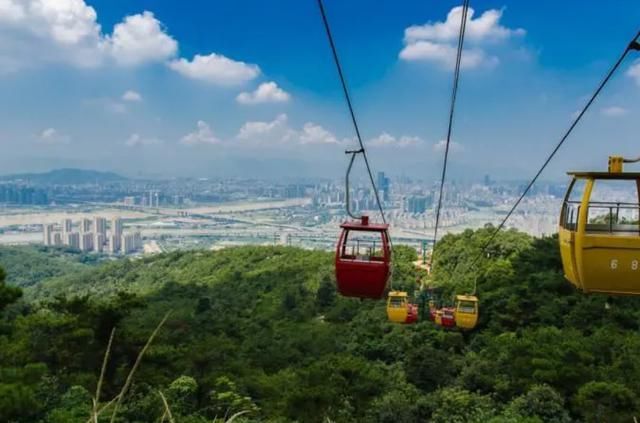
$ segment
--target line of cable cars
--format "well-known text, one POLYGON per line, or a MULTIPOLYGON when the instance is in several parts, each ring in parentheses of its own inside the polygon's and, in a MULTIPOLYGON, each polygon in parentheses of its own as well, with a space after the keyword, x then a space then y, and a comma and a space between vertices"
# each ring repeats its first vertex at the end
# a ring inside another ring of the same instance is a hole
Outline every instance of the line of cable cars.
MULTIPOLYGON (((336 249, 335 268, 338 291, 342 296, 360 298, 383 299, 391 276, 391 250, 388 224, 371 224, 367 216, 363 216, 359 221, 349 221, 341 225, 342 230, 336 249)), ((478 320, 478 301, 476 297, 458 295, 454 307, 430 311, 431 320, 443 327, 457 327, 461 329, 474 329, 478 320)), ((410 302, 406 291, 390 291, 387 296, 387 316, 389 321, 395 323, 409 324, 418 322, 419 309, 417 305, 410 302)))

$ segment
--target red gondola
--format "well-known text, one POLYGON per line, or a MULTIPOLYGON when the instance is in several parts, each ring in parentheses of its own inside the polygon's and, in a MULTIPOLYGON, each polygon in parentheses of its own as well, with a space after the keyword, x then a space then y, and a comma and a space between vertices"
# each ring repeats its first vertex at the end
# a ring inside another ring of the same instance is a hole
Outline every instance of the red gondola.
POLYGON ((408 324, 416 323, 418 320, 418 306, 414 304, 409 304, 408 314, 405 323, 408 324))
POLYGON ((370 298, 378 299, 383 298, 386 289, 390 274, 391 253, 388 230, 389 224, 370 224, 367 216, 362 216, 360 222, 354 221, 346 222, 341 225, 342 233, 337 245, 335 262, 337 286, 340 294, 347 297, 370 298))

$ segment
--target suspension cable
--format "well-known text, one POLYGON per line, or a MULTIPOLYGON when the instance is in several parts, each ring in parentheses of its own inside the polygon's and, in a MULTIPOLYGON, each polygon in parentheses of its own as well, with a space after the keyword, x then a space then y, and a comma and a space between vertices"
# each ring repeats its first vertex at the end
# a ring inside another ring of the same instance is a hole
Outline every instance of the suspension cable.
POLYGON ((444 186, 446 177, 448 160, 453 124, 455 108, 459 83, 462 56, 467 20, 470 0, 465 0, 462 7, 462 13, 458 41, 456 61, 455 65, 448 123, 448 128, 446 140, 440 185, 438 201, 436 212, 434 232, 434 242, 431 259, 431 263, 433 266, 433 259, 435 251, 435 245, 437 242, 438 230, 440 219, 443 198, 444 186))
POLYGON ((347 152, 347 154, 352 154, 352 156, 349 169, 350 169, 356 154, 362 154, 366 168, 374 193, 378 208, 381 215, 382 220, 386 225, 386 218, 375 182, 361 135, 348 89, 346 79, 344 75, 337 51, 322 0, 318 0, 318 4, 326 33, 330 46, 341 84, 344 96, 347 104, 351 119, 360 148, 360 150, 347 152))
MULTIPOLYGON (((521 202, 527 194, 575 128, 585 114, 621 65, 629 52, 633 50, 640 51, 640 31, 638 31, 635 36, 627 46, 616 62, 610 69, 606 75, 580 112, 575 118, 558 143, 546 159, 543 164, 504 218, 485 243, 480 252, 472 262, 469 269, 476 265, 479 260, 483 257, 486 251, 500 231, 504 228, 507 222, 521 202)), ((456 271, 458 266, 453 270, 456 271)))

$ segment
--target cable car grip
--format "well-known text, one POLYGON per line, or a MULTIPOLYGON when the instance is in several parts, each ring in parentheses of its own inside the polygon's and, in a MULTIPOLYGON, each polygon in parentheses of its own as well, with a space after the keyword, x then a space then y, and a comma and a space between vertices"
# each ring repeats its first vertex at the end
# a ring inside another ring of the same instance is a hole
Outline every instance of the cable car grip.
POLYGON ((351 210, 350 197, 350 190, 349 186, 350 174, 357 154, 364 154, 364 148, 361 148, 357 150, 349 150, 345 151, 345 154, 350 154, 351 156, 347 170, 345 180, 345 191, 346 211, 348 215, 352 218, 357 220, 361 220, 363 216, 357 216, 353 214, 351 210))

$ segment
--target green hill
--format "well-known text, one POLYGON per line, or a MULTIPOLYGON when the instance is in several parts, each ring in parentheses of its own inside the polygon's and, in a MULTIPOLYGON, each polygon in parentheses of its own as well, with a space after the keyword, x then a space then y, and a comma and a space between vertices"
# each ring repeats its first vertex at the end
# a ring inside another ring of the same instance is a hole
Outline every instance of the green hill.
POLYGON ((26 181, 32 183, 48 185, 70 185, 93 184, 123 181, 127 178, 112 172, 104 172, 92 170, 66 168, 40 173, 32 173, 5 175, 0 175, 0 180, 11 181, 26 181))
MULTIPOLYGON (((284 247, 242 247, 213 252, 178 252, 137 260, 121 260, 49 277, 25 288, 26 299, 5 307, 0 327, 0 421, 86 422, 112 327, 117 327, 100 399, 103 404, 117 395, 148 336, 169 310, 170 316, 144 356, 115 421, 156 422, 166 413, 159 391, 163 393, 176 422, 207 422, 245 410, 244 421, 295 422, 516 422, 631 421, 640 414, 637 398, 640 391, 640 310, 634 298, 608 298, 578 294, 563 280, 555 238, 535 239, 514 231, 501 234, 490 254, 473 269, 467 267, 491 232, 490 228, 443 238, 436 252, 435 282, 446 295, 467 291, 477 279, 481 308, 480 328, 470 333, 442 330, 426 320, 410 327, 387 323, 383 302, 347 299, 336 296, 332 254, 284 247)), ((416 258, 412 250, 400 247, 396 253, 396 288, 412 289, 417 276, 410 262, 416 258)), ((0 293, 0 312, 10 295, 0 293)))
POLYGON ((0 266, 4 268, 7 273, 7 283, 13 285, 24 288, 38 284, 50 278, 76 274, 101 260, 98 256, 80 253, 63 247, 59 248, 29 245, 30 246, 0 246, 0 266))

